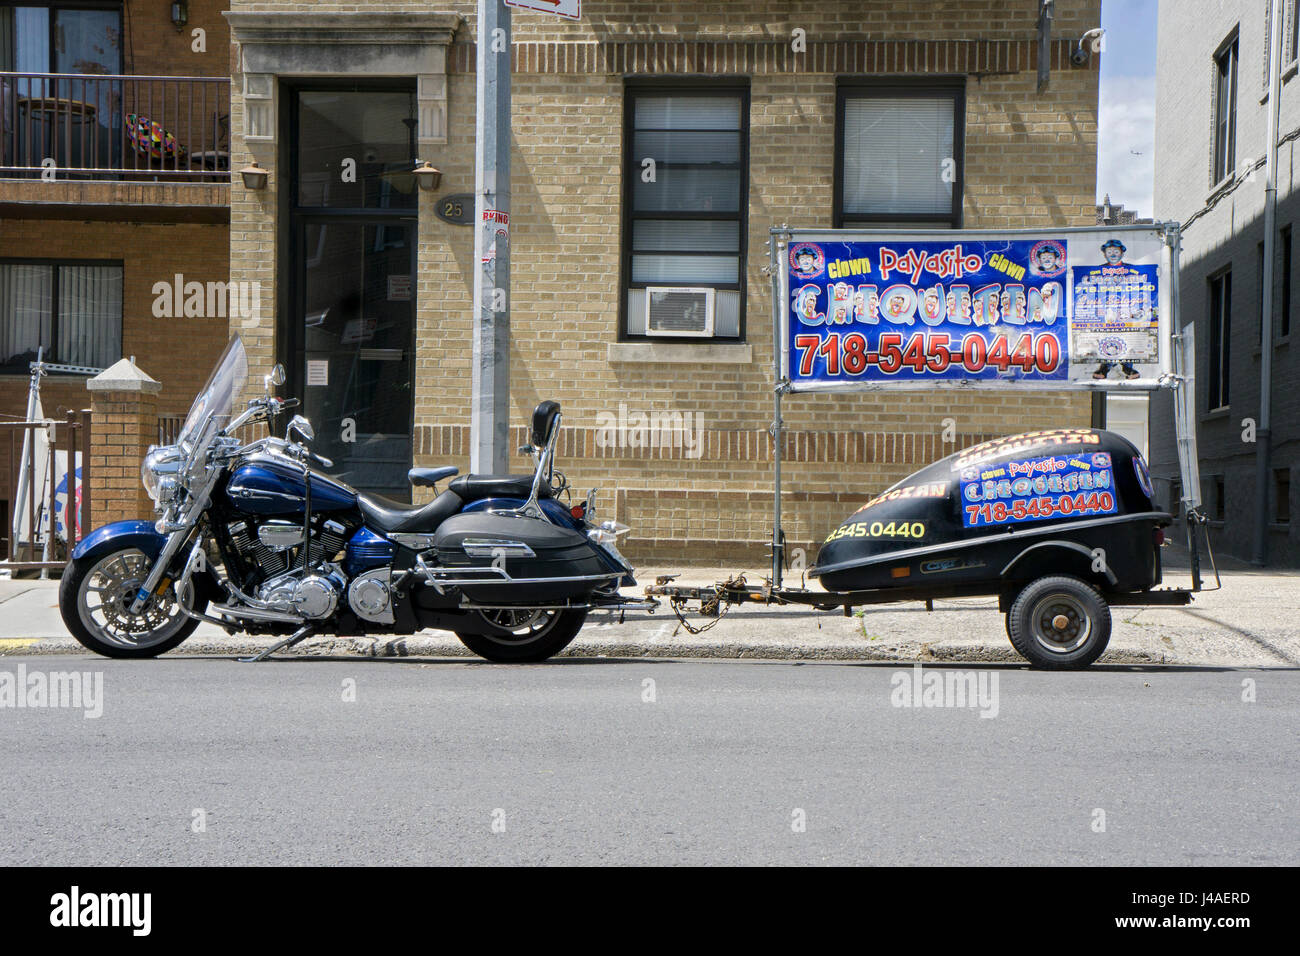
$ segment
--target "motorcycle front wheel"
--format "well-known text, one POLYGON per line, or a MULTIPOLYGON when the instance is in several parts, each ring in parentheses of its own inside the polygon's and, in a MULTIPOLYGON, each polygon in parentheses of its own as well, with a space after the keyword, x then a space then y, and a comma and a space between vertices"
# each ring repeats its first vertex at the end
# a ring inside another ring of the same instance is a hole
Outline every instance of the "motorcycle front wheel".
MULTIPOLYGON (((161 595, 157 595, 137 614, 131 614, 129 609, 148 572, 151 560, 139 549, 125 548, 96 558, 87 558, 71 562, 63 574, 59 594, 61 617, 75 639, 91 651, 111 658, 145 658, 157 656, 177 646, 193 633, 199 622, 182 613, 172 586, 161 595)), ((187 608, 201 613, 207 607, 207 596, 196 596, 192 586, 185 598, 187 608)))
POLYGON ((457 631, 457 637, 474 653, 490 661, 504 663, 527 663, 544 661, 565 648, 583 627, 587 613, 586 609, 578 610, 550 611, 526 609, 500 609, 476 612, 482 619, 497 628, 502 628, 510 632, 509 636, 496 634, 492 635, 457 631))

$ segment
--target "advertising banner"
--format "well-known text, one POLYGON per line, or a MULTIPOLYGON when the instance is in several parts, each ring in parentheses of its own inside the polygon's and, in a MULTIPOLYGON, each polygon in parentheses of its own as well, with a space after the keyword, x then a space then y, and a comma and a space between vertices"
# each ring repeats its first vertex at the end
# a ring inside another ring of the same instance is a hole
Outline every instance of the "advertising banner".
POLYGON ((785 301, 781 374, 794 390, 895 387, 1155 388, 1163 384, 1169 373, 1170 251, 1159 226, 1000 232, 958 231, 897 233, 830 231, 792 231, 785 251, 781 286, 785 301))

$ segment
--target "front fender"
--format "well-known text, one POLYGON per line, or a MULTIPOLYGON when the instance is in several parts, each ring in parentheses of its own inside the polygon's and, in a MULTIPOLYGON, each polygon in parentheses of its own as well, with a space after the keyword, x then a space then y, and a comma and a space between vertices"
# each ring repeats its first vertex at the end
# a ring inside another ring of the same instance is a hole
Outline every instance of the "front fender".
POLYGON ((78 543, 72 553, 72 560, 101 557, 109 552, 129 547, 137 548, 149 557, 154 558, 159 554, 167 538, 156 531, 154 522, 139 520, 124 520, 105 525, 93 531, 78 543))
MULTIPOLYGON (((156 532, 154 522, 137 520, 124 520, 100 527, 85 537, 73 550, 72 560, 97 559, 113 551, 135 547, 152 560, 158 556, 166 541, 166 536, 156 532)), ((224 585, 213 567, 209 563, 204 571, 195 575, 194 580, 200 594, 205 594, 211 599, 223 599, 225 594, 224 585)))

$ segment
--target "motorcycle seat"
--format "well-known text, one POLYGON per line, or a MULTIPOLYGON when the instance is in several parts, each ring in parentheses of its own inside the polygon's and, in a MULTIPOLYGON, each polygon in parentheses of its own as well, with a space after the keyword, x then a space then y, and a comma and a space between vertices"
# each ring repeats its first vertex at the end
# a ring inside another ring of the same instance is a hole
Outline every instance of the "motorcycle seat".
MULTIPOLYGON (((527 499, 531 491, 533 475, 516 475, 498 476, 469 474, 455 478, 449 485, 449 489, 467 502, 496 497, 508 498, 527 499)), ((552 490, 547 482, 543 481, 539 489, 539 498, 553 497, 552 490)))
POLYGON ((416 467, 408 470, 408 479, 411 484, 417 486, 433 486, 439 481, 459 474, 459 469, 454 466, 443 466, 445 467, 426 468, 416 467))
POLYGON ((363 493, 358 495, 358 504, 369 528, 384 533, 402 532, 411 533, 431 533, 446 519, 460 512, 464 503, 463 499, 451 491, 444 491, 432 501, 424 504, 412 504, 396 501, 377 495, 363 493))

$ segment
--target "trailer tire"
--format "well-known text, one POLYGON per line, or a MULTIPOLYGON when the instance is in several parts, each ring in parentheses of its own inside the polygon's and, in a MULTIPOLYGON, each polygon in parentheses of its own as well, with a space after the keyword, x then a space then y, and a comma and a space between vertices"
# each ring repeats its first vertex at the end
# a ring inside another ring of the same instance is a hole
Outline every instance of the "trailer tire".
POLYGON ((1111 618, 1109 606, 1099 592, 1087 582, 1073 576, 1053 575, 1032 580, 1017 595, 1007 615, 1008 634, 1015 650, 1035 666, 1046 669, 1077 669, 1086 667, 1098 659, 1107 647, 1111 633, 1111 618))

